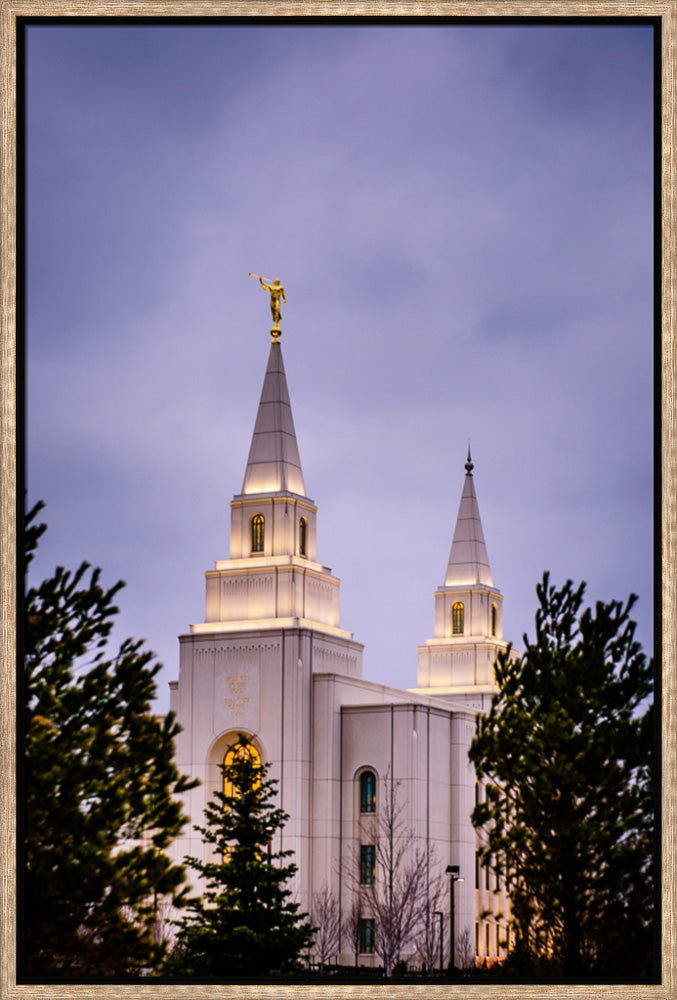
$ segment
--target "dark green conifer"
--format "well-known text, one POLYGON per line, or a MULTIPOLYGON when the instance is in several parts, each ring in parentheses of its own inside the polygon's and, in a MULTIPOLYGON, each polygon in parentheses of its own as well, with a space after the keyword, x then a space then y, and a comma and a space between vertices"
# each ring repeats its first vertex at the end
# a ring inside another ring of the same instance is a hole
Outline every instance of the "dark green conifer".
POLYGON ((628 616, 636 597, 631 596, 625 606, 615 601, 582 610, 585 584, 575 589, 570 581, 558 591, 546 575, 537 589, 539 600, 534 644, 524 637, 525 652, 517 658, 510 650, 498 656, 495 672, 499 689, 486 716, 479 716, 470 754, 479 778, 486 782, 486 797, 473 811, 473 824, 483 832, 482 863, 508 878, 516 942, 511 962, 524 973, 572 976, 651 977, 654 973, 654 887, 655 843, 653 785, 655 737, 652 705, 653 665, 634 638, 635 624, 628 616))
POLYGON ((173 975, 220 978, 255 977, 293 972, 301 968, 300 955, 312 944, 313 930, 285 885, 298 869, 294 863, 281 864, 294 853, 288 850, 272 851, 272 839, 288 820, 288 814, 274 806, 277 782, 267 777, 270 765, 263 763, 242 734, 222 769, 225 791, 217 791, 205 810, 206 826, 196 828, 202 835, 203 841, 212 847, 213 859, 205 862, 192 857, 186 861, 204 880, 204 895, 191 901, 191 913, 181 921, 176 947, 165 966, 165 971, 173 975))
MULTIPOLYGON (((22 834, 23 876, 20 914, 23 931, 20 954, 25 975, 35 977, 79 978, 137 974, 152 969, 166 953, 157 914, 165 899, 179 903, 184 893, 185 867, 172 864, 165 851, 187 821, 175 796, 195 784, 180 776, 174 764, 174 738, 179 730, 171 713, 161 721, 150 712, 159 664, 141 642, 126 640, 111 659, 105 650, 117 609, 113 602, 122 582, 106 590, 100 585, 100 571, 83 563, 74 574, 62 567, 26 594, 23 636, 24 753, 22 834)), ((33 523, 41 503, 29 513, 25 535, 25 565, 29 565, 45 526, 33 523)))

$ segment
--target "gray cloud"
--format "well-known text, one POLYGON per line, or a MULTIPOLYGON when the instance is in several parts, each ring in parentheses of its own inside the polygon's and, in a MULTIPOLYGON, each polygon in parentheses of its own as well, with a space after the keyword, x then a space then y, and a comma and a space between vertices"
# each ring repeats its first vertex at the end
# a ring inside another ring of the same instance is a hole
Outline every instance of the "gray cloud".
POLYGON ((228 501, 240 488, 267 355, 268 306, 249 270, 281 277, 288 292, 282 342, 307 489, 319 505, 319 557, 342 578, 342 620, 366 646, 366 675, 406 687, 415 684, 416 646, 433 632, 433 592, 444 576, 470 438, 478 493, 495 581, 505 594, 505 633, 517 643, 532 626, 535 585, 543 570, 588 581, 591 599, 640 594, 641 639, 651 646, 652 580, 652 43, 648 28, 322 27, 32 27, 28 47, 28 480, 30 499, 45 498, 50 527, 35 571, 85 558, 126 579, 120 632, 145 636, 166 664, 162 684, 177 673, 177 634, 203 617, 203 571, 227 555, 228 501))

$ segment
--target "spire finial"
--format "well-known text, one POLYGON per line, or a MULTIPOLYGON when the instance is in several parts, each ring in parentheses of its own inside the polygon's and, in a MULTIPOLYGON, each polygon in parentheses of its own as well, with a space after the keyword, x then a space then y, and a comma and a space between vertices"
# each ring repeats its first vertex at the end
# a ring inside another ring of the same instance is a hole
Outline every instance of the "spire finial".
POLYGON ((469 586, 477 584, 493 587, 492 580, 472 473, 473 464, 469 445, 466 468, 461 499, 444 583, 444 587, 457 586, 469 586))
POLYGON ((285 291, 277 278, 270 284, 265 282, 262 276, 254 274, 250 272, 248 276, 253 276, 258 278, 263 289, 270 293, 270 304, 273 321, 273 327, 271 328, 272 342, 277 343, 281 334, 280 323, 281 318, 280 303, 282 297, 286 306, 287 301, 285 291))
POLYGON ((465 465, 466 473, 467 475, 471 475, 474 467, 471 458, 470 443, 468 443, 468 448, 467 461, 465 465))

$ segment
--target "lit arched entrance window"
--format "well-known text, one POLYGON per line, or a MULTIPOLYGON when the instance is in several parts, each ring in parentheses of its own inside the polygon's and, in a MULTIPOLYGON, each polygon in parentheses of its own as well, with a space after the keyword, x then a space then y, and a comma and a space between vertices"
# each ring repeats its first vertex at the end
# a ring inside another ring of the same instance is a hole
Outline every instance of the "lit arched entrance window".
MULTIPOLYGON (((250 761, 255 769, 251 789, 257 789, 261 784, 260 769, 261 759, 259 751, 245 736, 241 735, 237 741, 229 746, 223 759, 223 794, 229 798, 238 800, 241 789, 237 788, 228 773, 228 769, 232 767, 233 763, 239 759, 245 759, 250 761)), ((235 847, 231 844, 227 844, 221 856, 222 864, 229 864, 235 847)), ((225 802, 223 806, 225 812, 230 812, 233 804, 225 802)))
POLYGON ((362 773, 360 777, 360 813, 371 813, 375 812, 376 802, 376 777, 374 772, 368 770, 362 773))
POLYGON ((452 634, 464 634, 464 604, 459 601, 453 604, 452 611, 452 634))
MULTIPOLYGON (((228 748, 224 757, 223 764, 224 768, 228 769, 236 759, 246 758, 250 760, 253 766, 257 768, 261 766, 261 757, 259 752, 255 746, 246 740, 241 740, 228 748)), ((224 782, 223 791, 225 795, 230 797, 234 795, 234 785, 224 772, 224 782)), ((254 783, 254 787, 258 787, 260 783, 260 774, 258 774, 254 783)))
POLYGON ((299 554, 304 557, 307 555, 307 524, 306 519, 302 517, 299 522, 299 554))
POLYGON ((491 636, 494 637, 496 636, 497 622, 497 607, 495 603, 492 603, 491 608, 491 636))
POLYGON ((264 517, 260 514, 256 514, 252 517, 251 524, 251 549, 252 553, 264 551, 264 517))

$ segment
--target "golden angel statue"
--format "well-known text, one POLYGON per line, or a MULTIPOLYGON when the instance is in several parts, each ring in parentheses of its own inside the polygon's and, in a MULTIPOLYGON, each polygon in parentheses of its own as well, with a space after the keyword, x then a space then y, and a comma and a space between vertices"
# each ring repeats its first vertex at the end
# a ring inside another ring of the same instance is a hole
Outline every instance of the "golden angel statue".
POLYGON ((280 322, 281 318, 280 303, 281 298, 287 303, 285 291, 281 285, 279 279, 275 279, 271 284, 265 282, 262 276, 254 274, 250 272, 249 275, 258 278, 263 289, 270 293, 270 303, 273 322, 271 333, 273 337, 273 341, 277 341, 281 335, 280 322))

